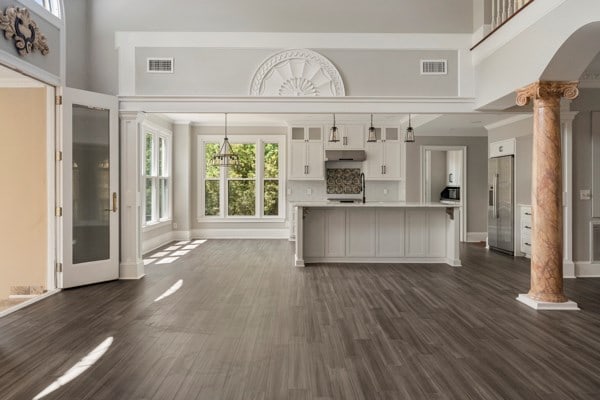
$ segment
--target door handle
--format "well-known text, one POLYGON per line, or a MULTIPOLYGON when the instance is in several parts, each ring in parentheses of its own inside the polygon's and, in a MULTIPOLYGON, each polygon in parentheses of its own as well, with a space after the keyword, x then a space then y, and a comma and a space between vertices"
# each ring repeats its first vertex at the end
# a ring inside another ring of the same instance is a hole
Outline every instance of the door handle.
POLYGON ((348 145, 348 140, 347 140, 348 138, 347 137, 343 137, 343 145, 348 145))
POLYGON ((109 212, 111 211, 116 213, 118 210, 118 197, 116 192, 113 192, 112 197, 112 208, 108 208, 104 210, 109 212))
POLYGON ((499 218, 498 196, 498 188, 499 178, 499 174, 496 174, 495 177, 495 202, 494 200, 496 213, 496 218, 499 218))

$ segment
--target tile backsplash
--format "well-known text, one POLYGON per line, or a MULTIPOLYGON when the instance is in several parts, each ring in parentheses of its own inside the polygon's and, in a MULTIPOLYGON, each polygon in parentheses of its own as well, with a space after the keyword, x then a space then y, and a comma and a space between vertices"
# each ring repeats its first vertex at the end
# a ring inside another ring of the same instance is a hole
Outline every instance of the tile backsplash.
MULTIPOLYGON (((287 181, 287 191, 286 200, 289 202, 312 201, 325 201, 328 196, 326 189, 326 184, 324 180, 318 181, 292 181, 287 181)), ((397 201, 401 200, 401 182, 397 181, 366 181, 366 196, 368 201, 397 201)))
POLYGON ((360 168, 328 168, 326 171, 326 194, 360 194, 362 191, 361 181, 360 176, 361 172, 360 168))

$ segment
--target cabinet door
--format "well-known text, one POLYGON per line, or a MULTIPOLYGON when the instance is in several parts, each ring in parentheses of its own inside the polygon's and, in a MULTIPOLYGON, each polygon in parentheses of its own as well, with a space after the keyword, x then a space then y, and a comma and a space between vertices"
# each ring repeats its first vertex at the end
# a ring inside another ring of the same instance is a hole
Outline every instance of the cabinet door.
POLYGON ((375 243, 375 235, 364 234, 367 232, 375 232, 375 209, 359 209, 349 208, 346 213, 347 217, 346 225, 347 231, 347 256, 352 257, 374 257, 376 252, 375 243))
POLYGON ((345 257, 346 253, 345 244, 346 246, 346 235, 345 231, 346 217, 346 211, 343 209, 327 209, 325 212, 326 237, 325 256, 328 257, 345 257))
POLYGON ((306 153, 306 158, 307 172, 304 176, 305 178, 319 180, 324 179, 324 156, 323 151, 322 142, 311 142, 309 141, 306 145, 307 152, 306 153))
POLYGON ((292 140, 290 147, 290 162, 289 179, 302 179, 306 178, 306 153, 307 143, 303 140, 292 140))
POLYGON ((428 214, 427 210, 421 209, 407 209, 405 219, 406 217, 406 246, 405 248, 407 257, 423 257, 427 256, 428 248, 428 232, 429 228, 428 219, 428 214))
POLYGON ((315 257, 324 257, 325 251, 325 210, 310 208, 303 221, 304 256, 308 258, 315 257))
POLYGON ((400 179, 401 175, 401 145, 400 141, 387 141, 387 140, 383 143, 384 153, 384 179, 400 179))
POLYGON ((370 179, 381 179, 383 176, 383 143, 379 142, 375 142, 373 143, 366 143, 366 160, 364 164, 365 170, 365 176, 370 179))
POLYGON ((344 137, 342 140, 343 148, 348 149, 364 149, 365 138, 364 137, 364 126, 360 125, 349 125, 344 127, 344 137))
POLYGON ((404 257, 404 209, 377 209, 376 213, 377 219, 377 257, 404 257))

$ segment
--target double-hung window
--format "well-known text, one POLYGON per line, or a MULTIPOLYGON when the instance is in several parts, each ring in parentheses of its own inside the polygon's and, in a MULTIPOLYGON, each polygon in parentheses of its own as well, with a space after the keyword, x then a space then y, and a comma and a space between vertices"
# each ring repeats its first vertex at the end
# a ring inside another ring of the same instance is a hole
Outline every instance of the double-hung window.
POLYGON ((219 151, 222 141, 222 136, 199 136, 200 181, 199 200, 199 217, 203 218, 237 220, 246 219, 271 219, 282 218, 284 214, 283 203, 283 186, 282 155, 284 137, 271 135, 259 136, 230 136, 229 139, 234 153, 239 157, 239 165, 235 166, 222 167, 212 163, 213 156, 219 151))
POLYGON ((143 125, 143 164, 142 168, 143 172, 144 197, 145 201, 144 210, 144 225, 147 226, 170 220, 171 216, 171 169, 172 165, 171 156, 171 140, 172 136, 171 132, 144 123, 143 125))

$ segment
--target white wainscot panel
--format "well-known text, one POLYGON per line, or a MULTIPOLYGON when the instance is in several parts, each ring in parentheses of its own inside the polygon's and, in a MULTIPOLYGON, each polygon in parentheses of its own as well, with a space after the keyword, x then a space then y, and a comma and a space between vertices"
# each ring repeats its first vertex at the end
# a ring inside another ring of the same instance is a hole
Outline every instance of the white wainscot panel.
POLYGON ((375 209, 357 209, 347 213, 347 256, 352 257, 375 257, 375 235, 369 235, 368 232, 375 232, 375 209))
POLYGON ((446 223, 447 216, 442 213, 428 211, 428 230, 429 234, 428 243, 428 254, 432 257, 445 257, 446 255, 447 236, 446 223))
POLYGON ((346 221, 346 211, 343 209, 331 209, 325 211, 326 242, 325 253, 326 257, 344 257, 346 253, 346 239, 344 234, 346 221))
POLYGON ((377 225, 377 256, 382 257, 404 257, 404 225, 405 211, 402 209, 376 209, 377 225))
POLYGON ((310 209, 306 214, 303 221, 304 229, 304 239, 305 257, 323 257, 325 252, 325 217, 325 210, 319 209, 310 209))
POLYGON ((424 257, 428 255, 428 241, 429 237, 428 233, 428 214, 427 210, 419 209, 406 209, 406 255, 409 257, 424 257))

